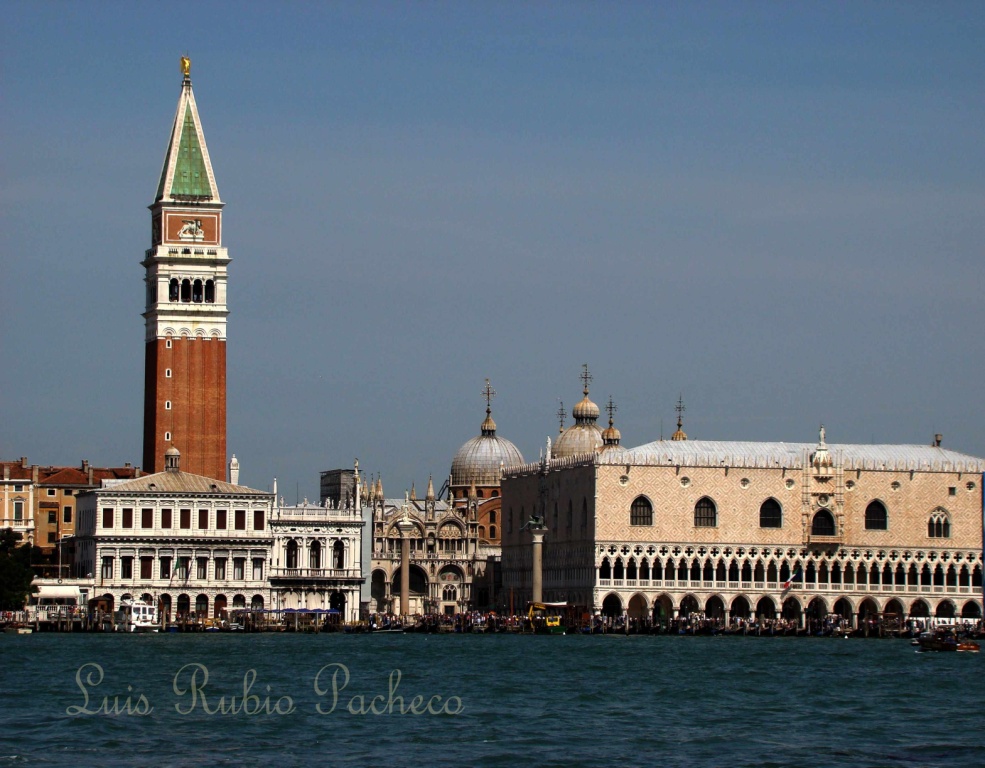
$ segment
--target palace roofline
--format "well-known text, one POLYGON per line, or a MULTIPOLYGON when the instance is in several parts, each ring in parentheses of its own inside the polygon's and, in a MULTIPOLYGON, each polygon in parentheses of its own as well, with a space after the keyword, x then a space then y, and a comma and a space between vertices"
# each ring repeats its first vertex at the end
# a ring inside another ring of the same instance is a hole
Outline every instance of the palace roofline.
MULTIPOLYGON (((815 443, 802 443, 692 440, 682 441, 660 440, 611 454, 586 454, 551 460, 548 466, 553 469, 584 464, 646 466, 714 466, 801 469, 810 463, 810 456, 820 447, 815 443)), ((951 472, 985 473, 985 460, 940 447, 902 444, 832 444, 825 446, 835 466, 845 470, 951 472)), ((504 467, 504 475, 534 473, 541 468, 541 461, 504 467)))

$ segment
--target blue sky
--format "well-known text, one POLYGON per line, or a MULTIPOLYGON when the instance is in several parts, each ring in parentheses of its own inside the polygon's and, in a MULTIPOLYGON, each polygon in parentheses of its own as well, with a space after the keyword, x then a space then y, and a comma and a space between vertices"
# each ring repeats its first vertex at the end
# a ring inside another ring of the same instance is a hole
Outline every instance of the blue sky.
POLYGON ((0 249, 3 256, 0 456, 42 463, 138 463, 141 454, 143 349, 141 256, 150 239, 149 212, 180 88, 178 57, 186 52, 225 212, 224 241, 230 252, 229 449, 241 460, 243 482, 316 496, 318 471, 352 463, 382 474, 388 495, 444 478, 458 445, 479 432, 484 377, 492 378, 498 430, 532 460, 556 424, 559 397, 569 409, 580 398, 579 366, 590 363, 596 403, 614 397, 625 445, 638 445, 673 432, 677 396, 683 393, 691 438, 808 441, 824 421, 830 442, 928 443, 940 431, 946 447, 985 457, 983 380, 985 169, 981 138, 985 115, 985 7, 978 3, 358 4, 11 4, 3 24, 0 249))

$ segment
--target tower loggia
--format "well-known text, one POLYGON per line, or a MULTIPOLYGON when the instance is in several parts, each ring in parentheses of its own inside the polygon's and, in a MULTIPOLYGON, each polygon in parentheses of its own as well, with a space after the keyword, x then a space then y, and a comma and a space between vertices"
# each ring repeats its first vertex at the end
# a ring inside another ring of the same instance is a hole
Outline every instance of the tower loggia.
POLYGON ((222 203, 216 184, 190 78, 190 61, 183 57, 181 93, 155 199, 151 206, 152 242, 144 260, 146 291, 145 332, 145 380, 143 466, 148 473, 163 471, 165 451, 172 446, 180 449, 186 471, 223 480, 226 474, 226 368, 227 272, 230 259, 222 243, 222 203))

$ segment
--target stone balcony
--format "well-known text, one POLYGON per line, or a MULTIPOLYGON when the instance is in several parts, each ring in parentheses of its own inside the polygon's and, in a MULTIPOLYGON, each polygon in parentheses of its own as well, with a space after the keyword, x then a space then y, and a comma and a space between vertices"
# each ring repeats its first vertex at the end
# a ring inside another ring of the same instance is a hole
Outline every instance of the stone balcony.
POLYGON ((329 581, 343 581, 362 580, 362 575, 360 569, 312 568, 270 568, 270 581, 304 581, 308 582, 329 581))

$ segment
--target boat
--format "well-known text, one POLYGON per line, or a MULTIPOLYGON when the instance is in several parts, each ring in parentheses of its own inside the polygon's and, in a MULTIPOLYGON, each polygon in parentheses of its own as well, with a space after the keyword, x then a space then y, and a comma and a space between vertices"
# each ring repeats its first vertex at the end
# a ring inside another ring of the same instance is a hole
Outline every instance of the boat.
POLYGON ((966 639, 959 641, 954 633, 945 629, 939 629, 935 631, 921 633, 918 639, 921 651, 930 652, 980 652, 980 646, 975 642, 966 639))
POLYGON ((566 602, 555 603, 529 602, 527 617, 524 623, 523 632, 531 634, 565 635, 566 628, 562 621, 562 616, 568 607, 566 602))
POLYGON ((156 606, 141 602, 122 602, 115 616, 115 631, 122 632, 158 632, 160 628, 158 611, 156 606))
POLYGON ((7 625, 4 629, 4 632, 8 634, 31 634, 34 632, 32 627, 21 624, 12 623, 7 625))

